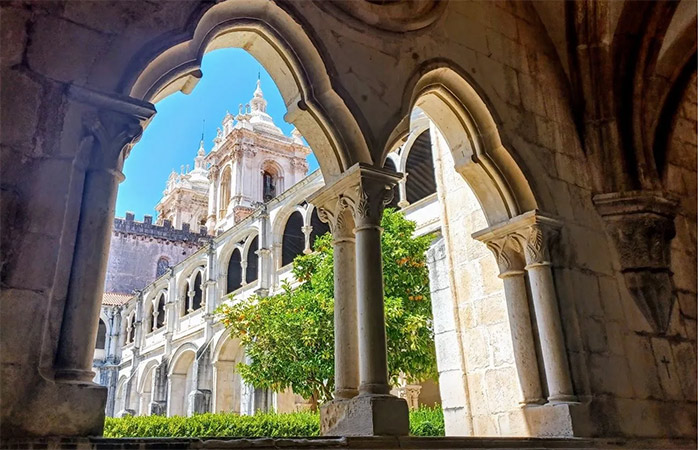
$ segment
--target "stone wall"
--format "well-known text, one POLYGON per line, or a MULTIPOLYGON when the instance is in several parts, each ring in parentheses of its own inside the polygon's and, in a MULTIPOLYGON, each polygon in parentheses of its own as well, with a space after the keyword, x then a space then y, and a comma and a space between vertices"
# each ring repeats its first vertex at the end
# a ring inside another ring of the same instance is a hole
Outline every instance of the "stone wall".
POLYGON ((205 228, 198 234, 189 231, 188 223, 182 230, 173 229, 168 220, 163 226, 153 225, 151 217, 147 215, 143 222, 134 221, 133 214, 127 213, 125 219, 115 218, 110 244, 110 249, 105 286, 105 292, 111 292, 129 294, 136 289, 142 289, 156 279, 156 268, 158 260, 162 257, 167 258, 170 266, 176 265, 198 250, 208 239, 205 228))

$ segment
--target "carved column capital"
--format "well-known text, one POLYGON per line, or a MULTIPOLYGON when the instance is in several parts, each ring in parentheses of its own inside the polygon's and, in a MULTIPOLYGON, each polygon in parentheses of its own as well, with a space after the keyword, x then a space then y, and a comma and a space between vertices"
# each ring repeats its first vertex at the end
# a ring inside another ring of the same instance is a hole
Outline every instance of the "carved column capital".
POLYGON ((74 100, 88 107, 83 113, 82 120, 84 137, 81 145, 85 145, 89 150, 88 168, 92 170, 115 170, 120 172, 124 161, 135 143, 140 139, 145 124, 155 113, 155 108, 149 103, 132 98, 109 95, 74 85, 69 88, 68 95, 74 100))
POLYGON ((502 237, 493 239, 486 242, 487 248, 494 254, 499 268, 499 277, 504 278, 512 276, 523 276, 525 263, 522 248, 514 234, 502 237))
POLYGON ((632 191, 617 193, 601 194, 593 197, 593 201, 606 226, 607 233, 618 253, 621 271, 628 289, 644 316, 656 332, 666 333, 675 300, 675 296, 670 265, 670 245, 675 233, 674 221, 678 206, 678 200, 664 193, 653 191, 632 191))
POLYGON ((384 207, 391 202, 393 195, 393 186, 401 179, 402 175, 395 172, 376 168, 363 163, 357 163, 309 199, 309 202, 319 206, 319 217, 325 221, 322 216, 331 221, 336 220, 335 224, 328 222, 332 226, 338 226, 337 220, 342 216, 341 212, 346 208, 351 211, 356 228, 371 227, 379 227, 384 207))
POLYGON ((505 222, 490 227, 472 234, 473 238, 487 244, 496 257, 502 272, 517 261, 519 263, 524 259, 525 267, 551 264, 549 249, 551 241, 558 233, 561 223, 556 219, 543 214, 536 210, 532 210, 515 217, 505 222))

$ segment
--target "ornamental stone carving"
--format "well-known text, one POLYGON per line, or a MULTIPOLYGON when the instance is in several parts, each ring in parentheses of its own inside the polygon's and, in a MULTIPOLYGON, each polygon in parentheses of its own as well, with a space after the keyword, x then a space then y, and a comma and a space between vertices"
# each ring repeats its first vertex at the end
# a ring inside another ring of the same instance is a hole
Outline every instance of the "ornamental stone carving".
POLYGON ((678 201, 660 192, 631 191, 633 192, 603 194, 595 196, 593 200, 606 225, 607 232, 618 252, 621 269, 627 288, 646 319, 656 332, 663 333, 667 331, 675 299, 675 295, 670 264, 670 244, 675 234, 674 220, 678 205, 678 201))

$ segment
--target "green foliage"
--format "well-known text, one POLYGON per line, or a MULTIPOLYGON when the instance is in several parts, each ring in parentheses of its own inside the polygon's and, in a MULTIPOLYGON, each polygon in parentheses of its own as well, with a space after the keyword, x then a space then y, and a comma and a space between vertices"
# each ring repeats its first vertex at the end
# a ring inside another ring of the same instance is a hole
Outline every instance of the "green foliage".
POLYGON ((319 415, 311 412, 299 412, 289 414, 259 413, 252 416, 243 416, 231 413, 209 413, 196 415, 189 417, 175 416, 171 417, 157 416, 146 416, 115 418, 106 417, 104 436, 113 438, 122 437, 233 437, 297 437, 318 436, 320 430, 319 415))
MULTIPOLYGON (((250 364, 240 364, 238 368, 244 380, 258 388, 268 388, 279 392, 289 387, 315 404, 332 399, 334 371, 333 350, 333 309, 334 293, 332 236, 326 234, 315 240, 314 253, 298 256, 293 262, 293 274, 300 283, 295 286, 285 285, 281 293, 265 298, 254 296, 234 304, 228 301, 219 307, 218 313, 231 335, 241 340, 250 359, 250 364)), ((416 223, 406 220, 402 213, 389 209, 384 212, 381 225, 384 229, 381 239, 385 288, 385 308, 390 381, 395 385, 401 372, 409 383, 437 377, 428 273, 424 258, 433 236, 413 237, 416 223)))
MULTIPOLYGON (((187 417, 146 416, 115 418, 106 417, 104 436, 110 438, 145 437, 311 437, 320 435, 319 414, 307 411, 287 414, 259 413, 253 416, 243 416, 229 413, 203 414, 187 417)), ((444 436, 444 424, 442 410, 438 405, 432 408, 423 408, 410 412, 410 433, 416 436, 444 436)))
POLYGON ((443 411, 440 405, 436 405, 432 407, 421 407, 417 410, 411 411, 409 416, 410 422, 410 434, 414 436, 444 436, 445 434, 444 418, 443 411))

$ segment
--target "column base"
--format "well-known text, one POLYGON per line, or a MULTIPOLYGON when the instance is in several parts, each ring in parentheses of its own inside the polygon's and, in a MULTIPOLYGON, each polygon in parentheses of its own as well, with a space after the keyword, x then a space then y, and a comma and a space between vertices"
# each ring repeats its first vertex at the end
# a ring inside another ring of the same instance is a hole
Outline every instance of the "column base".
POLYGON ((405 436, 409 434, 408 406, 406 400, 390 395, 365 395, 347 399, 336 399, 321 406, 321 434, 325 436, 405 436))

